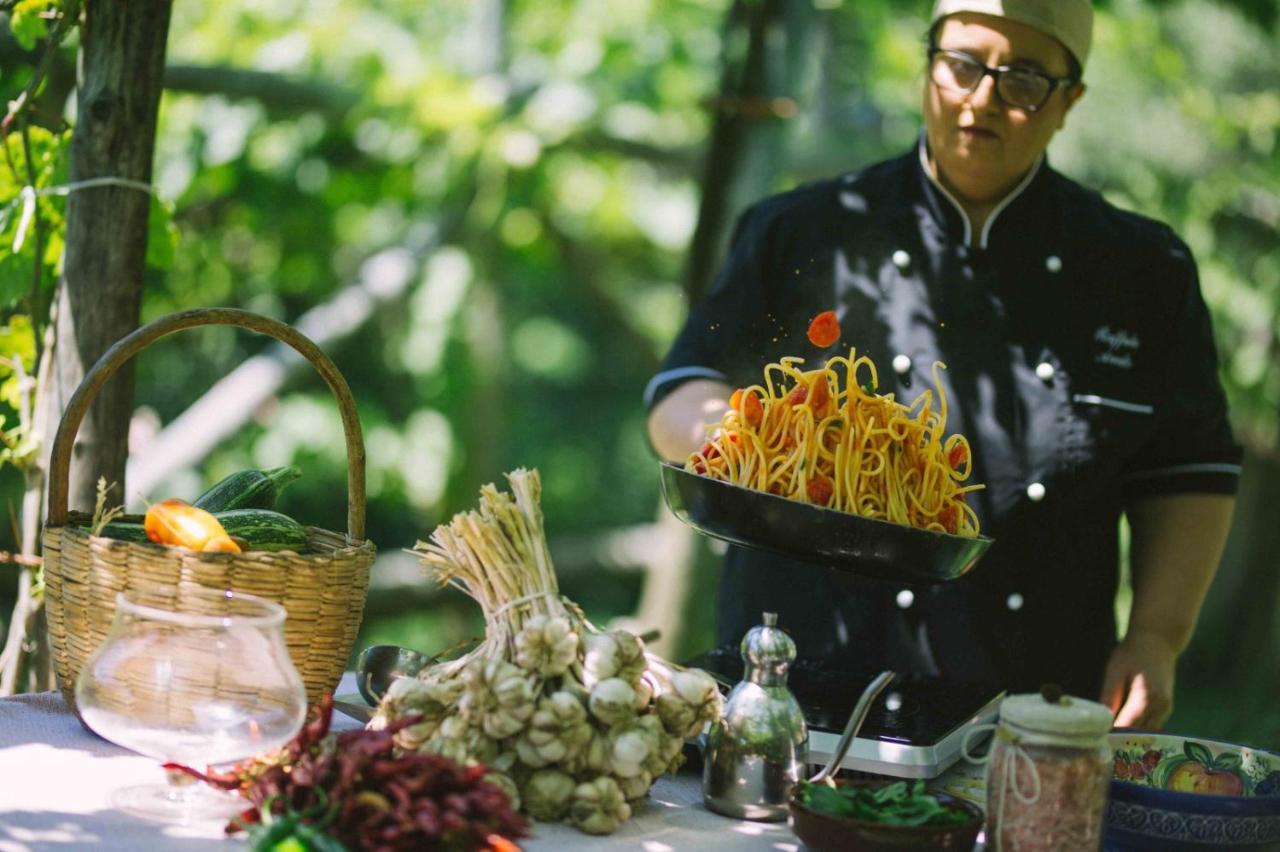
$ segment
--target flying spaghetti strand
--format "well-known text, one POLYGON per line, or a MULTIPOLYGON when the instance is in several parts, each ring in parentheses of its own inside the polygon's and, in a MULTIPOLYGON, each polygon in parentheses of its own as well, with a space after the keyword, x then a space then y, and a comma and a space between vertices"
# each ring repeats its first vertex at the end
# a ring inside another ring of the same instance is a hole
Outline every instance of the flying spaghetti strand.
POLYGON ((684 468, 695 473, 769 493, 875 519, 969 537, 979 535, 978 517, 965 501, 965 494, 985 487, 980 484, 965 484, 973 471, 969 442, 961 435, 946 436, 947 401, 938 371, 946 366, 936 360, 932 366, 938 408, 933 407, 934 391, 925 389, 909 406, 895 400, 893 394, 877 395, 878 377, 874 363, 851 348, 848 357, 832 356, 821 369, 802 371, 803 358, 786 357, 765 367, 762 384, 736 390, 721 421, 710 429, 706 443, 689 457, 684 468))

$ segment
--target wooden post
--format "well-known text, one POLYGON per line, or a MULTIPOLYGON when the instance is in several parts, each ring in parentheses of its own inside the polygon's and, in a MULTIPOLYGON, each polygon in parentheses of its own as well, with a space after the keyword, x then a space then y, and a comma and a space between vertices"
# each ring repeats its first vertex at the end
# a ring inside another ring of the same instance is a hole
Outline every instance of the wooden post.
MULTIPOLYGON (((67 201, 64 270, 51 311, 52 342, 39 364, 33 429, 43 443, 40 463, 30 472, 23 501, 22 551, 34 555, 39 537, 49 448, 64 406, 88 369, 110 345, 138 327, 151 198, 147 192, 123 186, 99 186, 73 191, 67 201)), ((149 184, 172 0, 87 0, 83 11, 76 118, 69 168, 71 182, 109 176, 149 184)), ((71 473, 70 504, 78 508, 92 507, 99 475, 118 483, 123 495, 128 428, 133 400, 131 366, 105 386, 81 429, 71 473)), ((52 687, 41 601, 30 593, 32 572, 24 566, 19 579, 20 591, 0 664, 0 694, 52 687)))
MULTIPOLYGON (((88 369, 110 345, 138 327, 145 263, 151 196, 137 187, 105 186, 75 191, 68 197, 65 265, 52 318, 56 331, 50 384, 41 389, 42 435, 50 439, 63 406, 88 369)), ((76 124, 71 148, 70 181, 116 176, 149 185, 172 0, 87 1, 81 28, 81 75, 77 95, 76 124)), ((128 428, 133 402, 133 369, 125 369, 105 387, 81 430, 70 490, 72 507, 92 507, 98 476, 119 483, 123 494, 128 428)))

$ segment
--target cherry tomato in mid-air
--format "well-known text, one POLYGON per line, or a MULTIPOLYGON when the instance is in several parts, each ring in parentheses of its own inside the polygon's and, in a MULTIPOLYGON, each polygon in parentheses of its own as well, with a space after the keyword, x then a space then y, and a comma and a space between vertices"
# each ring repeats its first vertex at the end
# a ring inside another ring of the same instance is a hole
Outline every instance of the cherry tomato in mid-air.
POLYGON ((841 333, 839 324, 834 310, 828 310, 817 315, 810 323, 807 334, 809 341, 822 349, 830 346, 838 341, 841 333))

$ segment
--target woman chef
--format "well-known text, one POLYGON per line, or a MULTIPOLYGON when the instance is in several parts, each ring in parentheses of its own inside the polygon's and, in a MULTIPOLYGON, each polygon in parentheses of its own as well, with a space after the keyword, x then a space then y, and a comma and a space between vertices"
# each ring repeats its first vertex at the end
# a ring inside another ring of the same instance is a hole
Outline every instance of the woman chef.
POLYGON ((900 157, 761 201, 742 216, 726 263, 705 300, 695 307, 647 392, 650 440, 660 457, 683 462, 724 410, 732 389, 758 383, 764 363, 799 354, 812 366, 852 345, 880 367, 880 391, 908 402, 931 383, 930 364, 939 359, 950 408, 947 427, 972 442, 975 481, 987 487, 968 496, 993 544, 974 571, 957 582, 929 587, 835 578, 820 567, 733 547, 726 558, 717 612, 721 641, 734 642, 768 609, 794 634, 801 655, 856 669, 896 668, 1026 690, 1052 680, 1080 696, 1098 696, 1118 712, 1117 725, 1160 726, 1171 712, 1175 661, 1188 644, 1227 535, 1240 468, 1219 380, 1211 328, 1190 250, 1166 225, 1116 208, 1048 166, 1045 148, 1086 90, 1080 79, 1091 41, 1092 10, 1088 0, 939 0, 934 8, 923 96, 924 128, 916 147, 900 157), (1129 518, 1134 595, 1127 634, 1117 643, 1113 606, 1118 570, 1118 522, 1122 511, 1129 518), (804 339, 809 319, 834 307, 843 331, 839 346, 819 351, 804 339))

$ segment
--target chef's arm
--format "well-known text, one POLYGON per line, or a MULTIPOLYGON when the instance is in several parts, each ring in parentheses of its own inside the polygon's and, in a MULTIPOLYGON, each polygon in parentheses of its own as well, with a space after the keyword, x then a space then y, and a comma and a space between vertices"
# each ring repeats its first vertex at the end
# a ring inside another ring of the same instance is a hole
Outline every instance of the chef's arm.
POLYGON ((718 422, 727 408, 731 389, 726 383, 705 379, 695 379, 681 384, 661 400, 651 411, 648 420, 648 435, 655 453, 664 460, 682 462, 706 441, 706 426, 718 422))
POLYGON ((1232 496, 1200 494, 1148 497, 1132 504, 1127 511, 1131 530, 1130 559, 1133 588, 1133 599, 1128 632, 1158 636, 1178 655, 1190 642, 1202 603, 1215 573, 1227 538, 1235 502, 1232 496))
POLYGON ((1102 699, 1118 712, 1116 726, 1160 727, 1172 711, 1173 682, 1175 662, 1191 640, 1203 601, 1214 575, 1226 540, 1236 499, 1230 496, 1205 494, 1183 494, 1143 498, 1126 507, 1131 532, 1130 559, 1133 588, 1132 605, 1127 633, 1109 662, 1102 699))

